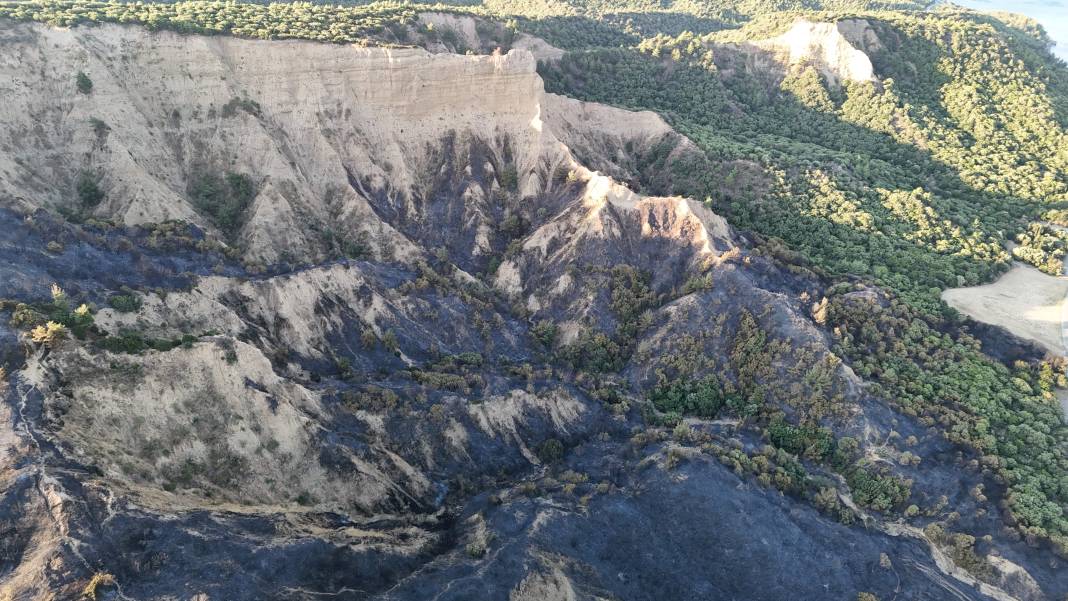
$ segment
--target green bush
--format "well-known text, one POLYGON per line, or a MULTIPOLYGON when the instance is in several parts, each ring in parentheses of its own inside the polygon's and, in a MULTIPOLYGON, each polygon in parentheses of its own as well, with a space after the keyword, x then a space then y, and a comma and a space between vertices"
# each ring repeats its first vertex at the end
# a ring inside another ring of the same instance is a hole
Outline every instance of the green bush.
POLYGON ((138 311, 142 305, 142 300, 137 294, 123 294, 111 296, 108 300, 109 306, 121 313, 129 313, 138 311))
POLYGON ((514 191, 517 189, 518 181, 518 174, 515 165, 510 165, 501 169, 498 179, 500 185, 504 190, 514 191))
POLYGON ((537 341, 547 348, 551 349, 556 339, 558 331, 556 324, 549 320, 541 320, 531 327, 530 333, 537 341))
POLYGON ((832 433, 824 428, 796 426, 789 424, 781 416, 772 420, 767 429, 768 440, 775 446, 795 455, 808 457, 817 460, 825 460, 831 457, 835 450, 835 441, 832 433))
POLYGON ((213 173, 205 173, 194 177, 189 185, 188 192, 194 207, 208 215, 216 226, 229 237, 234 236, 243 224, 245 211, 256 195, 255 185, 248 175, 231 172, 223 176, 213 173))
POLYGON ((234 97, 223 106, 221 113, 224 118, 231 118, 236 116, 239 110, 256 117, 261 116, 261 106, 255 101, 245 98, 234 97))
POLYGON ((465 551, 468 556, 475 559, 481 558, 486 554, 487 550, 486 545, 481 542, 476 541, 466 544, 465 551))
POLYGON ((847 481, 852 492, 853 498, 858 504, 879 511, 886 511, 903 504, 907 501, 911 493, 911 482, 902 479, 892 474, 880 474, 862 465, 858 465, 848 472, 847 481))
POLYGON ((544 464, 553 464, 557 463, 563 459, 565 449, 562 443, 555 438, 551 438, 542 443, 537 450, 537 456, 544 464))
POLYGON ((76 184, 77 193, 83 207, 88 208, 93 208, 97 206, 104 200, 105 194, 99 185, 100 178, 97 174, 87 171, 82 171, 79 175, 76 184))
POLYGON ((369 386, 364 390, 360 391, 352 390, 343 391, 340 396, 343 403, 348 409, 354 411, 361 410, 373 412, 391 411, 398 405, 400 398, 396 393, 389 389, 376 386, 369 386))
POLYGON ((188 348, 197 338, 192 335, 184 335, 180 338, 166 339, 147 338, 137 332, 125 332, 117 336, 109 336, 97 341, 96 345, 100 348, 115 353, 139 354, 147 350, 155 350, 164 352, 172 350, 181 346, 188 348))
POLYGON ((86 73, 79 71, 76 76, 76 85, 78 92, 84 95, 90 94, 93 88, 93 83, 86 73))
POLYGON ((612 372, 617 371, 623 367, 625 360, 625 350, 619 344, 603 333, 584 330, 575 341, 560 348, 557 353, 557 360, 567 363, 577 369, 592 372, 612 372))

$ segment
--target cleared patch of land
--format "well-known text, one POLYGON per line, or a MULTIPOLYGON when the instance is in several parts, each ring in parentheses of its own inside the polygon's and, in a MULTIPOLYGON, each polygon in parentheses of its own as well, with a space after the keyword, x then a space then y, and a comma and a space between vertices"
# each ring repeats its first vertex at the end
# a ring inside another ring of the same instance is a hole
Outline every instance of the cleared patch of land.
MULTIPOLYGON (((952 307, 978 321, 1002 327, 1020 337, 1036 342, 1055 355, 1067 355, 1063 336, 1065 299, 1068 294, 1068 277, 1048 275, 1032 267, 1017 263, 1009 272, 991 284, 980 286, 950 289, 943 292, 942 299, 952 307)), ((1066 415, 1068 415, 1068 391, 1058 391, 1058 398, 1066 415)))
POLYGON ((943 300, 952 307, 978 321, 1002 327, 1015 335, 1036 342, 1054 354, 1065 355, 1065 349, 1062 340, 1063 307, 1065 298, 1068 293, 1068 278, 1048 275, 1030 266, 1016 264, 1010 271, 996 281, 987 285, 945 290, 942 295, 943 300))

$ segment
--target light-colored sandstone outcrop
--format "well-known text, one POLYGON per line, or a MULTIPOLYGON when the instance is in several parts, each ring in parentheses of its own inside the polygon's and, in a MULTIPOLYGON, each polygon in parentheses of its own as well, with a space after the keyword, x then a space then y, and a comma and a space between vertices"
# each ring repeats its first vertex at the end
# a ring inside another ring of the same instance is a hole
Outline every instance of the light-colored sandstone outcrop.
POLYGON ((811 63, 833 84, 849 81, 862 82, 874 80, 873 66, 869 57, 852 43, 852 39, 864 39, 870 30, 856 25, 852 22, 832 23, 815 23, 800 19, 785 33, 775 38, 754 42, 757 47, 774 52, 787 65, 811 63))
POLYGON ((817 69, 830 85, 835 86, 848 82, 870 82, 877 81, 869 54, 881 50, 884 46, 870 23, 862 19, 848 19, 835 22, 813 22, 806 19, 798 19, 787 31, 773 38, 718 44, 713 44, 714 48, 742 59, 746 70, 773 74, 779 76, 793 68, 811 66, 817 69))
MULTIPOLYGON (((190 188, 205 174, 243 173, 252 177, 257 192, 236 239, 248 259, 268 263, 286 259, 317 260, 327 252, 322 239, 324 230, 343 238, 363 237, 378 257, 406 260, 418 254, 417 247, 375 213, 384 207, 409 221, 425 218, 423 206, 450 169, 463 175, 470 227, 486 230, 492 220, 482 203, 496 182, 475 181, 467 148, 477 144, 489 154, 490 178, 505 164, 514 165, 519 196, 534 197, 544 191, 558 165, 570 165, 571 155, 546 122, 573 130, 574 119, 589 120, 615 138, 633 134, 646 138, 667 128, 658 118, 545 96, 532 52, 517 49, 504 55, 463 56, 429 53, 421 49, 360 48, 297 41, 267 42, 220 37, 187 36, 112 25, 58 29, 26 24, 6 24, 0 32, 0 86, 5 102, 0 111, 0 193, 6 205, 79 209, 76 184, 86 174, 97 179, 107 198, 90 213, 129 224, 147 224, 176 218, 211 228, 211 221, 190 203, 190 188), (94 84, 90 94, 79 94, 73 82, 78 71, 88 74, 94 84), (549 110, 575 113, 549 117, 549 110)), ((428 12, 426 20, 475 36, 472 22, 428 12)))

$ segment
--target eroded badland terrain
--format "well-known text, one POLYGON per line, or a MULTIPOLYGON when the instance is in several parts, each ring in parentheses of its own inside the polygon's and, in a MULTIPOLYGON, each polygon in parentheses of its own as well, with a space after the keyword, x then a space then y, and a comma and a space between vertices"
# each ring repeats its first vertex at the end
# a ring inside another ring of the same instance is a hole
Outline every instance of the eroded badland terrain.
MULTIPOLYGON (((1068 593, 1066 431, 1052 389, 1059 363, 1038 348, 978 324, 927 320, 880 282, 819 269, 727 209, 733 202, 772 203, 777 174, 754 160, 710 152, 700 128, 675 127, 679 117, 594 103, 597 72, 586 72, 575 98, 547 92, 544 74, 557 84, 577 74, 564 49, 484 15, 421 12, 370 46, 187 33, 129 23, 50 24, 0 17, 0 395, 0 599, 507 599, 511 601, 750 599, 933 599, 1062 600, 1068 593), (727 191, 697 196, 682 167, 712 179, 727 191), (978 408, 967 388, 936 389, 954 377, 998 399, 978 408)), ((715 55, 716 77, 777 86, 800 73, 834 95, 884 89, 883 61, 905 34, 859 17, 808 15, 773 31, 699 43, 715 55)))

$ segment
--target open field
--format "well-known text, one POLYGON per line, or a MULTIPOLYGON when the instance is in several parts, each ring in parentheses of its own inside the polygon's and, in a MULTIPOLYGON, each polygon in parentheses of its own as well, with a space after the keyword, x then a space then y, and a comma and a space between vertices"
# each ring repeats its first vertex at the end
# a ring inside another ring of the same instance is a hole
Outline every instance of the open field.
POLYGON ((1068 278, 1047 275, 1032 267, 1016 263, 1010 271, 996 281, 987 285, 946 290, 942 295, 943 300, 952 307, 978 321, 1002 327, 1015 335, 1036 342, 1054 354, 1064 354, 1065 350, 1062 340, 1063 303, 1068 290, 1068 278))
MULTIPOLYGON (((946 290, 942 295, 944 301, 959 311, 981 322, 1002 327, 1014 334, 1037 343, 1052 353, 1062 355, 1066 353, 1062 331, 1064 320, 1064 303, 1068 290, 1068 277, 1047 275, 1030 266, 1016 264, 1010 271, 993 283, 987 285, 946 290)), ((1068 395, 1063 390, 1058 399, 1068 415, 1068 395)))

